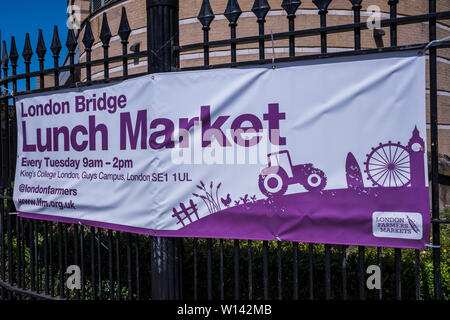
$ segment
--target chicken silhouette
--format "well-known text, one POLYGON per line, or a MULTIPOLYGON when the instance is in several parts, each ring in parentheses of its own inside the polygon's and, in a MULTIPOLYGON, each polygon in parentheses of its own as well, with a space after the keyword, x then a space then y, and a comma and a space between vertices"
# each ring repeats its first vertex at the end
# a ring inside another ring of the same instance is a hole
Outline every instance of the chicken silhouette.
POLYGON ((228 193, 226 199, 222 198, 221 197, 221 202, 222 202, 224 206, 229 207, 229 206, 231 202, 232 201, 229 193, 228 193))

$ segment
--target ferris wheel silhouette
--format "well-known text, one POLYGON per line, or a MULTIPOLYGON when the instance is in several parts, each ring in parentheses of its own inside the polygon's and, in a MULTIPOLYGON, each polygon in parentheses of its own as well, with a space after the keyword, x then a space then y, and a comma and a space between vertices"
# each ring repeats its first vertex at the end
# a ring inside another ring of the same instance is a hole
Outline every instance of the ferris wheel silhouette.
POLYGON ((364 170, 367 174, 367 179, 372 181, 373 186, 386 187, 400 187, 407 186, 411 180, 410 151, 408 147, 404 146, 399 142, 395 143, 390 141, 387 143, 380 143, 377 147, 373 148, 369 154, 367 154, 367 160, 364 164, 366 169, 364 170))

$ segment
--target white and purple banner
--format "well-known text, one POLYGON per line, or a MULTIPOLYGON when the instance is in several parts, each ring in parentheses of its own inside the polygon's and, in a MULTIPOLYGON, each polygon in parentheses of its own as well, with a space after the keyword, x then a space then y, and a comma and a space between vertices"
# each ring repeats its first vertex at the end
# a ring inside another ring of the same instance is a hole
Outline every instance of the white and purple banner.
POLYGON ((117 83, 29 96, 17 99, 18 152, 13 201, 21 217, 75 223, 158 236, 206 237, 263 240, 279 240, 353 245, 422 248, 429 242, 430 217, 426 153, 425 90, 425 57, 413 52, 407 52, 321 60, 282 65, 216 70, 154 74, 117 83))

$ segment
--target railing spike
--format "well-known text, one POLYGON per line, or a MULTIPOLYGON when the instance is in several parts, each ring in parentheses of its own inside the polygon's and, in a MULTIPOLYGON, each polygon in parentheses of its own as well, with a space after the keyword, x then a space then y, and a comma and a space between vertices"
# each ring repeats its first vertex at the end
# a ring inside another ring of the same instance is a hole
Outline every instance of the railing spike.
POLYGON ((29 33, 26 33, 26 37, 23 51, 22 54, 23 59, 24 57, 25 62, 30 62, 33 54, 33 51, 31 45, 29 33))
POLYGON ((289 16, 295 16, 295 14, 298 8, 301 4, 301 1, 299 0, 283 0, 282 4, 281 5, 288 15, 289 16))
POLYGON ((85 48, 86 49, 90 50, 95 40, 93 35, 91 25, 89 20, 88 19, 85 26, 85 30, 82 42, 84 44, 85 48))
POLYGON ((328 12, 327 11, 328 7, 332 0, 313 0, 313 2, 318 8, 320 13, 324 14, 328 12))
POLYGON ((77 46, 77 42, 74 31, 73 29, 69 29, 66 44, 65 44, 68 49, 70 55, 74 53, 77 46))
POLYGON ((17 62, 19 57, 16 46, 15 37, 11 37, 11 47, 9 57, 12 67, 17 66, 17 62))
POLYGON ((50 48, 52 52, 54 57, 59 57, 59 54, 62 48, 58 32, 58 29, 56 25, 55 24, 54 29, 52 41, 50 48))
POLYGON ((129 36, 131 32, 131 29, 129 25, 126 12, 125 7, 122 7, 122 14, 118 32, 118 34, 120 37, 122 41, 128 41, 129 36))
POLYGON ((204 28, 209 28, 209 27, 215 16, 212 10, 209 0, 203 0, 201 8, 197 18, 201 23, 204 28))
POLYGON ((6 45, 6 41, 3 41, 3 47, 2 60, 3 68, 7 68, 8 67, 8 63, 9 59, 6 45))
POLYGON ((349 0, 352 4, 354 9, 357 8, 361 9, 362 7, 361 5, 362 1, 363 0, 349 0))
POLYGON ((267 0, 255 0, 253 6, 251 10, 256 16, 258 19, 258 21, 263 21, 270 10, 270 5, 269 5, 267 0))
POLYGON ((228 20, 230 23, 231 24, 236 24, 238 19, 242 13, 242 11, 239 5, 237 0, 228 0, 227 6, 225 11, 224 15, 228 20))
POLYGON ((110 40, 112 36, 108 22, 106 13, 103 13, 102 28, 101 26, 100 38, 104 46, 108 46, 110 42, 110 40))
POLYGON ((38 56, 39 60, 43 60, 46 52, 47 51, 44 40, 43 35, 42 29, 39 29, 38 43, 37 44, 36 53, 38 56))

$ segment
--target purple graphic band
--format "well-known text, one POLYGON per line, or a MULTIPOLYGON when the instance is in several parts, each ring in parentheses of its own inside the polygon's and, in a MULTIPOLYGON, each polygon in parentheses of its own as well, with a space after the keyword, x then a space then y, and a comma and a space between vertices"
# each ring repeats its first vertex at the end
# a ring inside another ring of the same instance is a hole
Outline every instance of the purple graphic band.
MULTIPOLYGON (((372 188, 360 193, 349 193, 348 189, 336 190, 329 190, 318 193, 314 192, 288 195, 275 200, 259 200, 254 203, 243 204, 239 206, 225 209, 193 222, 178 230, 157 230, 133 227, 94 221, 20 212, 19 217, 67 223, 79 223, 88 226, 153 236, 170 237, 188 237, 259 240, 277 240, 332 244, 374 246, 421 249, 425 247, 422 241, 415 241, 408 239, 378 238, 372 235, 372 212, 377 211, 416 211, 421 213, 424 218, 424 225, 430 224, 427 220, 429 209, 426 188, 419 189, 413 188, 406 190, 400 187, 393 190, 377 190, 372 188)), ((424 228, 423 239, 429 239, 429 230, 424 228)))

